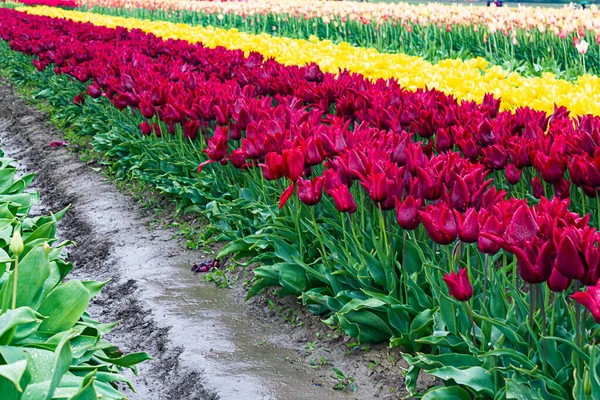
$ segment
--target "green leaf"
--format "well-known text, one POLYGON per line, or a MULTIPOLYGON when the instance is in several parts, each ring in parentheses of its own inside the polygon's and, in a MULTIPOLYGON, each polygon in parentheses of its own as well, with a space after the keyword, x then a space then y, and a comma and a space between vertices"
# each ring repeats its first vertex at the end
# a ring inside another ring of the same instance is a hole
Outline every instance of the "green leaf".
MULTIPOLYGON (((13 363, 8 364, 4 365, 0 365, 0 377, 4 378, 13 383, 15 388, 18 392, 22 392, 23 390, 20 385, 20 382, 27 367, 27 360, 20 360, 13 363)), ((1 384, 0 388, 2 388, 1 384)))
POLYGON ((59 285, 49 293, 41 305, 38 310, 39 313, 48 317, 42 323, 39 328, 39 331, 55 333, 72 328, 86 310, 90 300, 90 293, 86 287, 79 281, 69 281, 59 285))
POLYGON ((489 396, 493 396, 495 392, 495 388, 492 375, 486 370, 480 367, 472 367, 460 369, 450 366, 446 366, 437 369, 429 370, 428 373, 441 379, 446 380, 451 380, 460 385, 463 385, 475 391, 476 392, 485 394, 489 396))
POLYGON ((436 387, 431 389, 424 394, 421 400, 471 400, 472 398, 470 394, 465 390, 460 387, 456 386, 452 386, 450 387, 436 387))
MULTIPOLYGON (((19 274, 17 292, 17 307, 26 306, 36 309, 42 297, 45 280, 50 276, 50 269, 48 259, 48 255, 43 246, 37 246, 28 253, 19 263, 19 274)), ((12 298, 14 272, 0 291, 0 294, 5 294, 8 298, 0 296, 5 301, 12 298)), ((3 310, 8 309, 8 304, 3 304, 3 310)))

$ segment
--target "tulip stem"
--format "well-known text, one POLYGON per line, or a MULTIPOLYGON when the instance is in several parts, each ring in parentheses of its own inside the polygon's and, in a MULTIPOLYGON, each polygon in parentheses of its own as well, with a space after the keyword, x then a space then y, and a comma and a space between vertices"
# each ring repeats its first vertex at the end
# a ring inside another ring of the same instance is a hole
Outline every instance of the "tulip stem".
POLYGON ((483 303, 485 306, 486 298, 486 293, 488 276, 487 276, 489 260, 489 255, 487 254, 485 254, 484 263, 484 271, 483 290, 483 303))
MULTIPOLYGON (((542 336, 546 336, 546 326, 547 328, 546 321, 545 300, 544 296, 542 292, 542 288, 540 284, 536 284, 539 295, 539 299, 541 308, 542 320, 542 336)), ((542 360, 544 373, 548 372, 547 371, 547 344, 546 339, 542 339, 543 341, 543 356, 542 360)))
MULTIPOLYGON (((576 344, 581 347, 581 337, 580 333, 581 323, 581 309, 579 303, 575 303, 575 320, 576 328, 575 326, 576 332, 576 344)), ((576 282, 576 287, 575 292, 579 292, 580 290, 580 282, 578 279, 576 282)))
POLYGON ((472 329, 473 344, 476 348, 477 347, 477 343, 475 326, 474 322, 473 313, 471 308, 468 302, 465 302, 470 320, 471 325, 472 329))
POLYGON ((311 206, 311 211, 312 221, 314 225, 315 233, 320 244, 322 252, 322 256, 323 258, 327 254, 324 245, 322 238, 320 234, 319 228, 316 221, 314 206, 312 208, 311 206))
POLYGON ((13 310, 16 309, 17 294, 18 282, 18 271, 19 257, 17 254, 15 257, 15 266, 13 272, 14 275, 13 284, 12 307, 13 310))

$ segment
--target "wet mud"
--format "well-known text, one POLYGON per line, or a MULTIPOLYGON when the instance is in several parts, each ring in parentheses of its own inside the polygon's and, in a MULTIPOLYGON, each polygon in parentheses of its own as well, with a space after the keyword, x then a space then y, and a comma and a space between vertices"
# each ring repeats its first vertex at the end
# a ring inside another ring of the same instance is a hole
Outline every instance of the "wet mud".
POLYGON ((240 282, 231 289, 220 289, 190 271, 191 265, 206 260, 201 252, 187 250, 175 237, 177 232, 163 228, 148 229, 155 215, 137 204, 136 200, 120 191, 96 169, 88 165, 62 147, 49 147, 52 141, 63 140, 59 132, 49 124, 47 116, 24 102, 6 81, 0 81, 0 147, 7 156, 17 159, 23 172, 36 172, 34 188, 40 191, 42 202, 36 211, 44 214, 71 205, 70 210, 59 225, 60 235, 76 242, 77 246, 71 247, 69 256, 74 265, 72 277, 87 280, 110 281, 89 308, 91 316, 102 321, 120 320, 120 324, 108 338, 125 352, 146 351, 155 358, 141 365, 138 376, 130 375, 138 393, 127 393, 131 399, 299 399, 340 399, 403 398, 406 394, 401 373, 407 367, 397 350, 388 350, 384 345, 368 348, 355 348, 350 340, 323 325, 318 318, 299 306, 296 299, 277 299, 267 293, 245 302, 245 290, 240 282), (354 379, 359 391, 354 393, 332 390, 339 381, 330 377, 334 366, 354 379))

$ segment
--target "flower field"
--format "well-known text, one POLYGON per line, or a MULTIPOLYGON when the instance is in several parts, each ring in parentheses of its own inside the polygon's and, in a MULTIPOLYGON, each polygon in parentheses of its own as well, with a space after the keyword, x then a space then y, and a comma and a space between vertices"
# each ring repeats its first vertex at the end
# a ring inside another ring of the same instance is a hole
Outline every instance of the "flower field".
POLYGON ((180 213, 207 216, 206 242, 226 242, 217 259, 233 258, 238 265, 254 272, 248 298, 269 287, 278 287, 280 296, 295 296, 325 323, 362 343, 386 343, 400 351, 410 366, 405 378, 408 392, 426 399, 517 398, 546 399, 600 398, 600 352, 595 343, 600 337, 600 94, 598 10, 481 7, 335 2, 252 2, 156 1, 134 2, 85 0, 69 6, 61 3, 31 7, 12 3, 0 11, 0 67, 15 84, 34 89, 51 106, 54 123, 89 139, 117 177, 140 180, 177 199, 180 213), (418 394, 416 382, 422 370, 445 383, 418 394))

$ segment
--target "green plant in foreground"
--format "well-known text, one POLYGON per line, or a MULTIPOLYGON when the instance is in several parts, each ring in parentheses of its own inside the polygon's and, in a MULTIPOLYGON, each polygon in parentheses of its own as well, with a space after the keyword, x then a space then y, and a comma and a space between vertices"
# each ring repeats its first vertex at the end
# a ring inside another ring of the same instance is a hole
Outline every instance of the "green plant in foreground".
POLYGON ((0 158, 0 393, 3 400, 64 398, 69 399, 126 399, 114 386, 118 382, 125 382, 131 389, 131 382, 120 373, 124 367, 136 371, 135 365, 150 358, 146 353, 122 354, 115 346, 104 340, 103 336, 115 327, 116 323, 103 324, 91 319, 86 312, 89 302, 101 289, 105 283, 92 281, 64 280, 72 266, 61 258, 61 250, 71 242, 56 243, 56 225, 65 213, 66 209, 50 216, 28 217, 29 209, 38 199, 38 194, 24 191, 34 178, 31 174, 15 179, 16 168, 12 166, 10 159, 0 158))

